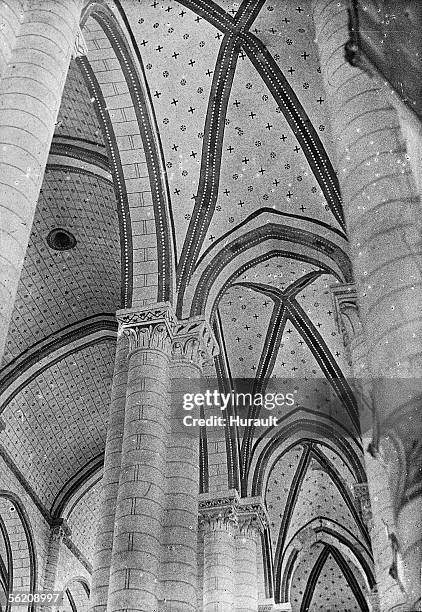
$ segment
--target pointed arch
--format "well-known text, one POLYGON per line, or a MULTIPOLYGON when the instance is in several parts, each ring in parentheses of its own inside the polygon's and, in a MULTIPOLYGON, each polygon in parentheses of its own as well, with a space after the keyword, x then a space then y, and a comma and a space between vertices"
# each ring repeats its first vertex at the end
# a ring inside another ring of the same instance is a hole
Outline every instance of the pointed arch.
POLYGON ((264 243, 267 251, 279 250, 283 251, 293 258, 305 261, 312 259, 340 280, 350 282, 352 278, 351 264, 347 254, 347 240, 321 223, 277 212, 272 209, 263 208, 251 215, 242 223, 216 241, 199 259, 183 299, 179 296, 177 312, 186 316, 200 314, 205 314, 209 317, 224 286, 228 287, 228 282, 242 267, 258 257, 262 257, 264 243))
POLYGON ((308 612, 310 607, 316 586, 324 566, 330 555, 331 555, 338 566, 357 601, 361 609, 361 612, 369 612, 369 607, 356 579, 356 578, 339 551, 334 547, 326 543, 311 571, 305 590, 300 609, 300 612, 308 612))
POLYGON ((290 591, 292 578, 296 568, 316 542, 331 544, 334 548, 338 548, 355 566, 359 571, 368 591, 372 590, 376 583, 373 567, 373 561, 370 553, 355 535, 336 521, 326 516, 313 519, 304 525, 293 537, 288 543, 283 554, 279 594, 280 600, 286 602, 291 600, 290 591))
POLYGON ((365 470, 359 455, 361 450, 359 443, 347 435, 347 431, 342 429, 341 424, 332 420, 328 421, 327 416, 322 421, 320 413, 301 408, 290 413, 283 424, 261 436, 254 445, 251 456, 251 460, 247 477, 247 489, 251 495, 262 495, 274 458, 278 458, 302 440, 312 440, 320 444, 324 444, 345 460, 356 482, 366 482, 365 470))
MULTIPOLYGON (((126 249, 129 255, 135 254, 133 262, 133 290, 136 294, 135 301, 141 299, 138 294, 142 290, 142 298, 152 302, 171 301, 174 293, 176 257, 174 229, 170 201, 170 195, 160 136, 140 53, 130 29, 130 24, 122 18, 122 11, 114 11, 105 3, 91 0, 83 10, 81 20, 82 33, 95 21, 99 33, 108 40, 110 58, 117 60, 120 69, 109 71, 103 60, 90 59, 90 51, 78 59, 88 87, 92 93, 97 113, 105 131, 116 193, 128 215, 123 222, 126 228, 126 249), (116 73, 117 82, 113 84, 112 73, 116 73), (113 117, 117 117, 121 120, 114 122, 113 117), (120 130, 123 122, 125 129, 120 130)), ((95 44, 96 31, 93 31, 90 43, 95 44)), ((128 299, 126 305, 131 306, 128 299)))
MULTIPOLYGON (((32 528, 27 513, 21 500, 15 493, 7 490, 0 490, 0 498, 10 503, 10 513, 16 512, 20 527, 21 527, 27 548, 29 565, 28 572, 28 590, 31 594, 35 592, 37 583, 37 557, 32 528)), ((9 536, 10 547, 8 555, 12 570, 13 577, 13 566, 16 553, 21 556, 22 550, 19 542, 14 543, 9 536)), ((36 605, 34 602, 28 603, 28 612, 34 612, 36 605)), ((8 532, 7 522, 3 516, 3 525, 8 532)), ((14 588, 13 579, 12 577, 11 587, 14 588)))

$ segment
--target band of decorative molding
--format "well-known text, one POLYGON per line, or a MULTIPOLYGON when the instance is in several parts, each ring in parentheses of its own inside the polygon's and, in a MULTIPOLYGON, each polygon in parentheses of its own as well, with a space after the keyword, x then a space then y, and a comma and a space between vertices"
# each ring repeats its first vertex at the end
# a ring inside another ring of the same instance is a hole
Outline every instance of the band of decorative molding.
POLYGON ((269 524, 268 516, 261 497, 254 497, 240 498, 236 490, 230 490, 225 494, 217 495, 207 493, 200 495, 199 504, 199 520, 200 526, 211 530, 218 529, 228 529, 232 527, 237 527, 241 535, 255 535, 261 533, 269 524))
POLYGON ((180 321, 177 325, 172 345, 172 356, 174 360, 193 362, 202 368, 204 364, 213 360, 219 353, 219 347, 211 328, 203 317, 194 317, 185 321, 180 321))
POLYGON ((273 599, 268 599, 258 605, 258 612, 291 612, 292 610, 291 604, 288 602, 275 604, 273 599))
POLYGON ((173 359, 192 362, 202 367, 204 363, 214 358, 219 352, 218 345, 210 326, 203 317, 196 317, 183 321, 178 321, 169 302, 165 302, 138 308, 134 308, 117 311, 116 316, 119 326, 119 335, 124 334, 129 338, 129 352, 140 349, 151 348, 163 350, 172 355, 173 359))
POLYGON ((177 321, 172 309, 170 303, 164 302, 139 308, 134 308, 117 311, 116 315, 119 326, 119 334, 125 334, 129 340, 129 352, 142 349, 154 349, 161 350, 169 354, 171 350, 171 345, 177 326, 177 321))
POLYGON ((261 497, 249 497, 245 498, 241 498, 239 503, 238 514, 239 528, 242 534, 253 531, 260 533, 264 531, 269 525, 269 520, 263 501, 261 497))
POLYGON ((198 508, 199 512, 199 524, 201 528, 211 530, 223 529, 227 530, 237 526, 238 522, 237 517, 237 509, 239 505, 239 497, 236 490, 228 490, 226 494, 215 495, 206 493, 200 495, 198 508))

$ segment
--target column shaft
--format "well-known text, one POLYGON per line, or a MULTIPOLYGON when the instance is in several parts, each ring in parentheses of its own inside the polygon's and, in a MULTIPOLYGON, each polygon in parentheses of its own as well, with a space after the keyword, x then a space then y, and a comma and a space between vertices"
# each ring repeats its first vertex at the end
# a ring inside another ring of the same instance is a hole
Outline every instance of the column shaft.
POLYGON ((128 368, 128 344, 125 336, 121 335, 117 340, 115 365, 113 377, 103 472, 100 510, 98 520, 98 526, 90 602, 90 608, 92 612, 105 612, 107 604, 116 509, 121 463, 121 456, 124 422, 128 368))
MULTIPOLYGON (((199 485, 199 446, 200 426, 185 427, 182 419, 187 413, 184 409, 184 394, 195 394, 200 392, 202 370, 205 359, 211 359, 218 351, 217 345, 208 325, 200 316, 178 323, 172 346, 171 389, 171 413, 167 453, 167 484, 162 573, 163 598, 168 612, 194 612, 197 608, 198 586, 198 507, 199 485)), ((189 413, 194 417, 200 416, 198 407, 189 413)))
POLYGON ((373 377, 373 395, 375 409, 380 428, 380 447, 385 449, 383 460, 389 465, 390 485, 397 525, 397 534, 403 566, 402 580, 408 596, 407 608, 416 607, 420 595, 420 566, 422 531, 421 512, 421 451, 422 425, 420 416, 421 386, 422 279, 420 222, 421 206, 411 169, 406 159, 406 149, 397 112, 385 93, 384 86, 363 71, 347 64, 344 51, 348 36, 348 2, 344 0, 311 0, 319 53, 337 153, 338 172, 357 288, 361 319, 368 347, 368 365, 373 377))
MULTIPOLYGON (((28 5, 14 41, 14 46, 0 84, 0 205, 0 359, 3 354, 7 332, 39 194, 58 112, 81 8, 81 0, 32 0, 28 5)), ((16 18, 9 28, 16 31, 16 18)), ((12 1, 12 6, 16 8, 17 4, 12 1)), ((11 40, 10 31, 7 37, 11 40)))
POLYGON ((239 500, 238 517, 238 530, 235 538, 236 554, 235 573, 236 577, 235 592, 235 611, 240 612, 257 612, 259 595, 258 582, 258 545, 261 535, 268 523, 268 518, 262 498, 258 497, 244 497, 239 500))
POLYGON ((234 540, 235 524, 230 517, 218 516, 204 524, 204 612, 233 612, 234 606, 235 578, 234 574, 235 552, 234 540))
POLYGON ((235 566, 236 570, 236 578, 235 591, 236 595, 235 604, 235 610, 238 612, 257 612, 258 608, 258 592, 257 569, 257 535, 254 529, 252 531, 248 528, 241 528, 239 533, 235 536, 236 558, 235 566))
POLYGON ((121 470, 116 510, 107 612, 116 612, 128 609, 134 612, 150 612, 157 609, 160 596, 160 567, 165 496, 165 481, 167 433, 169 410, 169 373, 170 335, 164 318, 166 307, 162 307, 159 312, 143 311, 124 311, 118 314, 119 321, 137 320, 139 325, 123 327, 123 331, 130 334, 130 346, 121 470))
POLYGON ((164 530, 164 548, 162 574, 163 584, 163 594, 168 612, 193 612, 197 609, 195 602, 197 590, 197 559, 198 533, 197 529, 199 482, 199 432, 197 427, 191 432, 184 432, 180 426, 182 411, 182 397, 184 392, 194 392, 199 382, 200 370, 195 364, 179 361, 172 364, 172 391, 171 396, 172 414, 167 451, 167 478, 166 511, 164 530))

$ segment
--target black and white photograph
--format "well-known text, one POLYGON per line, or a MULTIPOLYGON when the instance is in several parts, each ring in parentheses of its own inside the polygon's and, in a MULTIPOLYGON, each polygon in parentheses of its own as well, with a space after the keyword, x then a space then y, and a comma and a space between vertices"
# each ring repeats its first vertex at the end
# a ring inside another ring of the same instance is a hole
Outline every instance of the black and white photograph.
POLYGON ((422 571, 422 0, 0 0, 0 612, 420 612, 422 571))

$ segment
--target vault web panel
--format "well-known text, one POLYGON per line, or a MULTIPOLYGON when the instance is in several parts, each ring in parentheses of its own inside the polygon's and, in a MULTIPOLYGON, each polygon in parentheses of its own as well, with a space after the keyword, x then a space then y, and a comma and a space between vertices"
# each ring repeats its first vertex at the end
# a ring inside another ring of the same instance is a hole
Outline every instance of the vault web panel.
POLYGON ((50 506, 58 492, 71 477, 91 460, 104 451, 107 419, 114 365, 115 341, 104 341, 99 344, 88 347, 66 357, 46 370, 21 390, 1 414, 7 428, 0 434, 0 441, 38 496, 46 506, 50 506))

